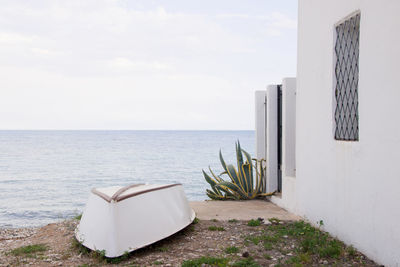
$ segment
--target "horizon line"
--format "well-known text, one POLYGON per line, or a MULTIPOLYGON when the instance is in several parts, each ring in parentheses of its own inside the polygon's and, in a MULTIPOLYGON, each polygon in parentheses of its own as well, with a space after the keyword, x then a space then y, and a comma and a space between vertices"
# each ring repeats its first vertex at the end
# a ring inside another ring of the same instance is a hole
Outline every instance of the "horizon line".
POLYGON ((0 131, 255 131, 255 129, 0 129, 0 131))

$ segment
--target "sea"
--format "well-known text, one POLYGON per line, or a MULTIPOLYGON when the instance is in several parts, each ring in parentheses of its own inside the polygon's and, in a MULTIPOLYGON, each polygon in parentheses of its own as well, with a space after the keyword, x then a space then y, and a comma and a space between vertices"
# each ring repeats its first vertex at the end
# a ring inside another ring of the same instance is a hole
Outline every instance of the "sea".
POLYGON ((255 144, 255 131, 250 131, 0 131, 0 228, 15 228, 41 226, 54 222, 74 217, 83 211, 90 192, 91 188, 140 183, 182 183, 188 199, 194 201, 207 199, 205 191, 209 186, 204 179, 202 169, 207 170, 209 166, 217 173, 223 172, 218 155, 220 148, 226 161, 236 164, 235 143, 239 140, 243 149, 254 156, 255 144))

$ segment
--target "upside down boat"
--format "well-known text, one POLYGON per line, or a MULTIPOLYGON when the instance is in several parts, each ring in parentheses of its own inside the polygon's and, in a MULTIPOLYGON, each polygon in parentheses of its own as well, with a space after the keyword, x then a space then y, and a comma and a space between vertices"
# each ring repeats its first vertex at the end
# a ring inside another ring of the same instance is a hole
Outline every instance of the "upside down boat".
POLYGON ((75 231, 75 238, 85 246, 93 250, 104 251, 106 257, 116 257, 151 244, 167 237, 181 230, 190 224, 195 219, 195 214, 188 202, 182 184, 147 185, 149 184, 135 184, 127 186, 117 186, 102 188, 92 189, 90 196, 80 222, 75 231))

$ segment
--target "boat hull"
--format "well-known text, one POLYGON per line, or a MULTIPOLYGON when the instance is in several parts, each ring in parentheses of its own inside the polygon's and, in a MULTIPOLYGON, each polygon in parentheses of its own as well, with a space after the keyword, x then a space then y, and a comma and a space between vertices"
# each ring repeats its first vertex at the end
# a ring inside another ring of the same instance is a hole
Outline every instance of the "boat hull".
POLYGON ((124 187, 116 187, 93 190, 90 196, 80 222, 76 229, 75 234, 77 240, 90 249, 104 252, 106 257, 117 257, 148 245, 163 239, 181 230, 190 224, 195 219, 195 213, 190 207, 183 189, 183 185, 178 184, 174 185, 136 185, 135 188, 126 190, 121 194, 113 199, 111 198, 119 191, 123 191, 124 187))

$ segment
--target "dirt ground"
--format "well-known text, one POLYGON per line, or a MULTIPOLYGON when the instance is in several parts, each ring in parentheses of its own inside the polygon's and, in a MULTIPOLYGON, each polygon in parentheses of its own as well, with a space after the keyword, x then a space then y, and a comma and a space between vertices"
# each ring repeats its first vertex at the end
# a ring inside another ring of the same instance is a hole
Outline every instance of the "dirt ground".
POLYGON ((73 236, 73 231, 79 221, 72 219, 61 222, 50 224, 41 228, 15 229, 0 229, 0 266, 140 266, 182 266, 183 262, 187 266, 213 266, 213 262, 219 266, 355 266, 379 266, 354 249, 346 247, 340 248, 340 255, 332 258, 332 254, 315 254, 310 250, 305 253, 300 250, 305 245, 299 239, 303 233, 296 234, 302 225, 292 225, 296 222, 264 221, 255 222, 255 226, 249 226, 249 221, 242 221, 232 220, 228 221, 206 220, 200 220, 178 233, 166 239, 117 259, 113 262, 109 262, 98 253, 90 252, 76 242, 73 236), (43 251, 16 255, 15 249, 26 245, 42 244, 47 248, 43 251), (295 229, 289 231, 285 229, 295 229), (322 257, 317 255, 326 255, 322 257), (198 259, 193 261, 188 260, 198 259))

